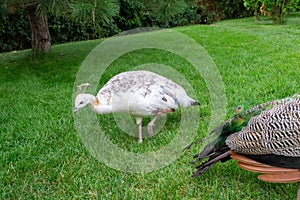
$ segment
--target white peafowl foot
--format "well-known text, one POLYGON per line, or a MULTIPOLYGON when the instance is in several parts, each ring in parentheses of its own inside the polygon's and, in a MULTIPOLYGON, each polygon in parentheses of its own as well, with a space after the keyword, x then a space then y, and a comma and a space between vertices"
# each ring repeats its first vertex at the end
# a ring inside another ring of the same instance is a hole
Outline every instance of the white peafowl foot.
POLYGON ((141 139, 140 137, 138 140, 138 143, 142 143, 143 141, 142 137, 141 139))
POLYGON ((155 115, 152 120, 151 120, 147 126, 147 130, 150 135, 152 135, 154 133, 153 128, 153 127, 158 115, 155 115))
POLYGON ((148 133, 151 135, 154 133, 153 128, 154 124, 152 125, 153 124, 148 124, 147 129, 148 133))

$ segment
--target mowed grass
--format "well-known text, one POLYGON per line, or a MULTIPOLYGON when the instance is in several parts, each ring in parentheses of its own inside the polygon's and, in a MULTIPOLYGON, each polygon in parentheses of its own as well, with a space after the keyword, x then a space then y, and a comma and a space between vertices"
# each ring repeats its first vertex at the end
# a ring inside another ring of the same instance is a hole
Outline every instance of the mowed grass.
MULTIPOLYGON (((194 154, 198 152, 201 146, 196 146, 185 152, 174 163, 147 174, 134 174, 110 168, 91 156, 83 144, 74 126, 73 105, 72 98, 76 76, 81 64, 90 51, 103 40, 94 40, 53 46, 50 55, 39 55, 35 63, 30 61, 30 50, 0 54, 0 106, 0 147, 1 151, 0 178, 0 193, 2 199, 62 199, 66 198, 85 199, 279 199, 294 199, 296 192, 296 184, 275 184, 262 182, 257 179, 257 174, 239 169, 234 161, 218 164, 198 178, 190 178, 195 168, 190 163, 194 154)), ((206 49, 218 68, 224 83, 227 100, 227 117, 231 116, 236 105, 251 105, 299 93, 300 75, 300 15, 291 15, 284 25, 275 26, 267 19, 257 22, 252 18, 226 21, 207 26, 202 25, 182 27, 174 29, 193 39, 206 49)), ((112 76, 122 71, 131 70, 144 63, 157 62, 171 66, 187 79, 195 91, 194 97, 202 103, 198 109, 200 117, 198 131, 195 135, 195 139, 207 134, 211 111, 210 96, 204 81, 184 59, 158 50, 144 49, 124 55, 114 62, 105 72, 97 87, 99 88, 112 76)), ((114 121, 113 114, 98 116, 106 135, 119 147, 134 152, 145 152, 158 149, 166 145, 176 136, 180 111, 167 116, 167 121, 161 132, 150 138, 146 138, 141 145, 137 145, 137 139, 121 131, 114 121)))

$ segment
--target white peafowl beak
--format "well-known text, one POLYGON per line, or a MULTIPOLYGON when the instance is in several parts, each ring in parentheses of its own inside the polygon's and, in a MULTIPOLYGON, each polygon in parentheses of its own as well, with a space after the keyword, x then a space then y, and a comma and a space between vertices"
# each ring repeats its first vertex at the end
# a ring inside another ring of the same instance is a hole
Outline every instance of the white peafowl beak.
POLYGON ((76 98, 75 99, 75 107, 73 111, 74 114, 78 113, 77 112, 81 107, 77 105, 79 105, 76 101, 76 100, 80 94, 84 94, 86 90, 87 86, 88 87, 92 85, 89 83, 84 83, 77 86, 78 89, 77 94, 78 94, 76 98))
POLYGON ((79 109, 76 107, 75 107, 73 111, 74 114, 76 114, 79 109))

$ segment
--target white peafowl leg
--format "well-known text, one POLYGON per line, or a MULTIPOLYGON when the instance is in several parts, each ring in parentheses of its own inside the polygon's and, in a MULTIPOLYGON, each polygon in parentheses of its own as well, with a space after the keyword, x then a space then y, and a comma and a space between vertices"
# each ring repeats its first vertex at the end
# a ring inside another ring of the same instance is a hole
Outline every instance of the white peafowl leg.
POLYGON ((143 140, 142 135, 142 118, 140 117, 136 117, 136 123, 138 126, 138 142, 141 143, 142 143, 143 140))
POLYGON ((148 133, 151 135, 153 134, 153 127, 158 115, 155 115, 149 123, 148 122, 147 129, 148 133))

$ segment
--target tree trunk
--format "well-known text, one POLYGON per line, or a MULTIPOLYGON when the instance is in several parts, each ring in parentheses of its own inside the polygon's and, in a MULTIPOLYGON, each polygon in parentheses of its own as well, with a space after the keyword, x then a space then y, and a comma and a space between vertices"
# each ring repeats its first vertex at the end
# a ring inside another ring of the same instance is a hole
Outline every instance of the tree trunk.
POLYGON ((42 14, 36 15, 33 13, 31 13, 27 16, 29 17, 29 21, 31 33, 31 43, 33 55, 35 57, 36 52, 50 52, 51 46, 51 39, 48 25, 48 21, 47 16, 42 14))
POLYGON ((277 18, 277 7, 276 0, 275 0, 274 5, 273 11, 271 12, 273 20, 273 23, 276 24, 278 23, 277 18))
POLYGON ((281 8, 280 12, 281 10, 280 15, 280 20, 283 21, 283 18, 285 13, 284 13, 286 5, 286 0, 283 0, 281 7, 281 8))
POLYGON ((258 20, 260 20, 261 8, 263 4, 259 1, 258 1, 256 9, 255 19, 258 20))

